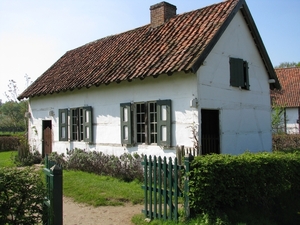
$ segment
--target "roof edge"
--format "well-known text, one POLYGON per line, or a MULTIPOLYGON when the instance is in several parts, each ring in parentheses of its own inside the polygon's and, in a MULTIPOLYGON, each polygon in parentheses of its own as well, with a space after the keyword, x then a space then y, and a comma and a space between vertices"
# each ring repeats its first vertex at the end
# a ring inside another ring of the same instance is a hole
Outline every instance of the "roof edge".
POLYGON ((257 46, 259 53, 267 71, 269 78, 275 79, 275 83, 270 84, 270 90, 276 89, 280 90, 281 88, 279 81, 267 52, 260 35, 245 0, 239 0, 235 7, 220 28, 197 60, 192 67, 192 71, 195 73, 200 67, 203 63, 206 58, 229 25, 232 20, 240 9, 252 35, 253 39, 257 46))
POLYGON ((281 89, 281 85, 280 84, 277 76, 266 49, 264 45, 261 37, 255 23, 250 11, 245 1, 246 0, 242 0, 244 1, 243 6, 241 9, 241 11, 247 23, 255 43, 257 44, 257 48, 260 54, 267 71, 269 78, 275 79, 275 83, 271 84, 270 85, 271 90, 276 89, 280 90, 281 89))
POLYGON ((198 70, 203 63, 204 61, 211 51, 221 37, 224 32, 229 25, 232 20, 236 14, 240 9, 244 3, 246 1, 244 0, 239 0, 239 1, 229 15, 215 35, 211 40, 203 51, 202 53, 191 68, 194 73, 198 70))

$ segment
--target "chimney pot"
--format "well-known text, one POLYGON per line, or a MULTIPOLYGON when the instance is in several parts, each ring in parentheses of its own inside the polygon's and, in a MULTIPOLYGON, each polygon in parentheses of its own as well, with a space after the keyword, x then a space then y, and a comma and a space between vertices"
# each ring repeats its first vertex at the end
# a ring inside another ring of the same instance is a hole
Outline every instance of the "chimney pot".
POLYGON ((169 3, 163 1, 163 2, 150 6, 151 21, 151 25, 153 28, 159 26, 163 24, 170 19, 176 16, 176 10, 177 10, 176 6, 173 5, 169 3))

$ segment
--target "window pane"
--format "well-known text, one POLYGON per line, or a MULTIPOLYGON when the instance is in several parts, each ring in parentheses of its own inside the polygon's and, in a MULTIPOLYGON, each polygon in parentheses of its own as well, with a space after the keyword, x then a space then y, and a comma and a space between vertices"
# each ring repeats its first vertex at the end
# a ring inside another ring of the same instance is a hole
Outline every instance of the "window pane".
POLYGON ((62 124, 66 123, 65 118, 65 114, 67 113, 63 112, 61 114, 61 123, 64 123, 62 124))
POLYGON ((123 132, 124 136, 123 139, 128 140, 128 126, 124 126, 123 129, 124 129, 123 132))
POLYGON ((150 116, 150 122, 157 122, 157 114, 155 113, 151 113, 150 116))
POLYGON ((90 137, 89 131, 89 127, 87 126, 85 130, 85 134, 87 139, 91 138, 90 137))
POLYGON ((141 111, 144 112, 145 112, 145 104, 140 104, 141 108, 141 111))
POLYGON ((89 121, 89 115, 90 111, 86 110, 85 113, 85 119, 86 121, 84 122, 88 123, 89 121))
POLYGON ((163 126, 161 127, 162 141, 167 141, 167 127, 166 126, 163 126))
POLYGON ((149 133, 150 141, 149 139, 150 144, 155 143, 157 143, 157 110, 156 103, 154 102, 150 102, 149 105, 149 116, 148 114, 149 121, 148 121, 150 128, 149 126, 149 130, 150 134, 149 133))
POLYGON ((61 138, 66 138, 66 128, 65 127, 61 127, 61 138))
POLYGON ((150 112, 155 112, 156 110, 156 104, 154 103, 150 103, 150 112))
POLYGON ((128 122, 128 108, 124 107, 123 110, 123 120, 124 122, 128 122))
POLYGON ((151 133, 156 132, 157 126, 157 124, 151 124, 150 127, 151 133))
POLYGON ((72 109, 72 140, 78 140, 78 121, 79 123, 78 119, 79 121, 78 114, 78 109, 72 109))
POLYGON ((79 133, 80 137, 79 141, 83 140, 84 138, 84 128, 83 124, 84 122, 83 113, 83 109, 80 109, 79 112, 79 117, 80 119, 79 124, 80 122, 79 126, 80 132, 79 130, 80 134, 79 133))
POLYGON ((136 128, 137 142, 140 143, 144 143, 146 138, 145 130, 146 128, 145 119, 146 121, 146 108, 144 103, 140 103, 136 104, 136 119, 137 123, 136 124, 136 128))
POLYGON ((142 141, 140 142, 145 143, 146 141, 146 136, 144 135, 142 135, 142 141))
POLYGON ((161 108, 161 117, 162 121, 166 121, 167 119, 167 106, 166 105, 162 105, 161 108))

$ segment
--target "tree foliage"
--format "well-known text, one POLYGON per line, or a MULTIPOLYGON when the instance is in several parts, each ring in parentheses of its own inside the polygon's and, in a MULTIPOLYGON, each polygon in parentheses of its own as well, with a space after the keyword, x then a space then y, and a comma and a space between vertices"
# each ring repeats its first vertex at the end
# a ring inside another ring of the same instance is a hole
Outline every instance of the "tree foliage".
POLYGON ((0 168, 0 224, 40 224, 42 220, 43 212, 43 199, 45 195, 45 186, 42 181, 39 173, 32 170, 32 168, 19 169, 15 168, 0 168))
POLYGON ((278 68, 287 68, 296 67, 300 67, 300 62, 296 63, 297 62, 283 62, 281 63, 277 66, 275 66, 276 70, 278 68))
POLYGON ((27 100, 25 101, 18 102, 14 101, 10 101, 3 103, 0 107, 0 131, 5 132, 12 132, 25 131, 26 127, 26 125, 24 115, 27 110, 27 106, 28 104, 27 100))
POLYGON ((7 92, 5 92, 6 97, 8 100, 9 101, 17 102, 18 101, 17 96, 18 98, 18 89, 16 81, 12 80, 9 80, 8 88, 9 88, 7 92))
POLYGON ((24 115, 27 110, 28 106, 28 100, 18 101, 17 96, 18 98, 18 90, 17 83, 13 80, 9 80, 8 89, 8 90, 5 94, 8 101, 0 105, 0 131, 5 132, 10 132, 25 131, 26 129, 26 122, 24 116, 24 115))
POLYGON ((283 106, 280 106, 273 103, 272 110, 272 132, 277 134, 286 132, 285 131, 285 125, 284 110, 285 110, 283 106))

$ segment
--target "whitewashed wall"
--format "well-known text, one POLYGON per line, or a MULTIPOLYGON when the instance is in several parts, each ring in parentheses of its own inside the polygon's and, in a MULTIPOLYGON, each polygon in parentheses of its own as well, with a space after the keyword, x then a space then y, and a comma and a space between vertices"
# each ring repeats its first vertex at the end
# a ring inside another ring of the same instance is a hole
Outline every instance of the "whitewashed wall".
POLYGON ((286 130, 288 134, 299 134, 299 123, 298 125, 297 121, 299 118, 299 113, 298 108, 287 108, 285 109, 286 113, 286 130))
MULTIPOLYGON (((81 148, 81 149, 101 151, 105 153, 119 155, 125 152, 135 152, 154 155, 175 156, 175 145, 193 146, 191 126, 201 120, 201 109, 218 109, 220 113, 220 121, 221 153, 239 154, 247 150, 255 152, 272 150, 271 111, 268 78, 266 71, 256 47, 241 14, 238 13, 197 72, 197 76, 193 74, 178 73, 171 76, 162 75, 157 78, 147 78, 143 80, 135 80, 131 82, 122 82, 118 84, 102 85, 88 89, 75 90, 51 95, 30 98, 30 111, 32 115, 29 125, 29 140, 31 145, 42 151, 42 120, 51 120, 53 133, 53 150, 62 153, 67 149, 81 148), (172 148, 164 149, 156 145, 140 145, 128 148, 121 145, 120 134, 120 103, 147 101, 160 99, 172 99, 172 148), (93 107, 94 135, 94 144, 90 145, 83 142, 58 142, 58 110, 64 108, 80 107, 86 105, 93 107), (241 58, 249 63, 250 91, 229 86, 229 57, 241 58), (190 100, 197 97, 199 101, 198 110, 190 107, 190 100), (56 114, 52 117, 47 114, 52 109, 56 114)), ((199 130, 199 141, 201 141, 201 130, 199 130)))
MULTIPOLYGON (((238 154, 247 150, 255 152, 260 151, 271 151, 272 147, 271 130, 271 111, 268 78, 265 68, 249 31, 240 12, 238 13, 206 59, 204 64, 198 71, 198 96, 200 108, 207 109, 216 109, 220 110, 220 121, 221 153, 227 153, 238 154), (249 62, 249 69, 250 91, 230 86, 230 74, 229 57, 240 58, 249 62)), ((201 116, 199 112, 199 120, 201 120, 201 116)))
POLYGON ((171 75, 173 76, 162 75, 157 78, 147 78, 143 80, 135 80, 131 82, 124 81, 119 84, 102 85, 88 89, 84 88, 80 90, 69 91, 45 96, 35 97, 30 100, 30 111, 32 115, 29 125, 29 138, 30 144, 42 152, 42 120, 52 120, 53 142, 53 151, 60 153, 64 153, 68 149, 80 148, 81 149, 101 151, 105 153, 119 155, 125 152, 135 152, 155 155, 175 156, 175 145, 193 146, 191 137, 192 135, 190 126, 197 122, 198 116, 197 109, 190 108, 190 100, 197 96, 197 89, 196 75, 191 73, 181 73, 171 75), (172 143, 173 147, 166 149, 156 145, 140 145, 128 148, 121 145, 120 130, 120 103, 150 101, 151 100, 172 99, 172 143), (58 110, 65 108, 80 107, 86 105, 93 107, 93 122, 94 140, 95 144, 90 144, 83 142, 59 142, 58 129, 59 124, 58 117, 58 110), (52 109, 56 114, 52 117, 47 114, 52 109))

